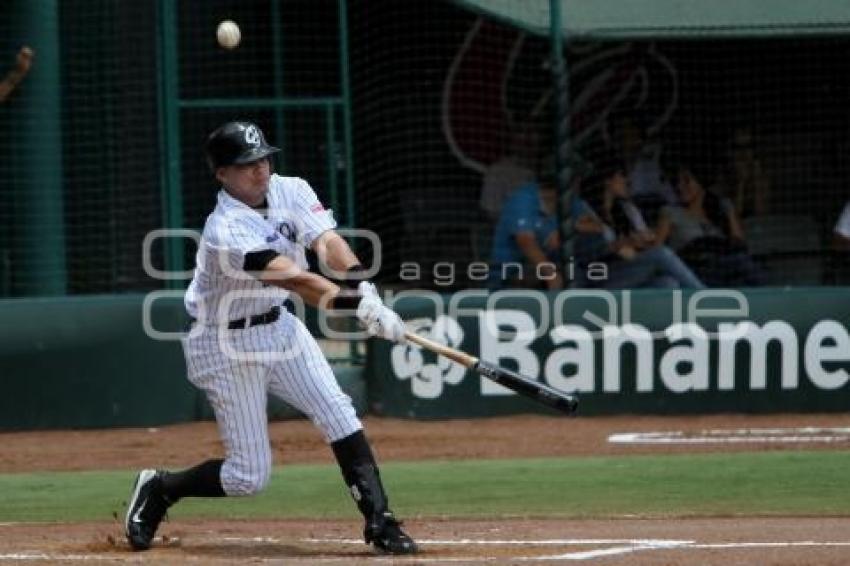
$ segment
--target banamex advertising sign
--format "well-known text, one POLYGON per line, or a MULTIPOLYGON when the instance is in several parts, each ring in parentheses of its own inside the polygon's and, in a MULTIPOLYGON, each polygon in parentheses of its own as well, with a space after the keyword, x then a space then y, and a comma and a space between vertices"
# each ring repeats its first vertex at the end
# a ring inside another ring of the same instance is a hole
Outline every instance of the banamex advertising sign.
MULTIPOLYGON (((805 309, 802 316, 771 317, 749 297, 741 295, 751 319, 716 317, 710 324, 690 315, 665 325, 652 315, 652 307, 612 325, 592 315, 566 323, 546 315, 545 308, 485 308, 432 316, 405 317, 411 329, 433 340, 467 352, 583 398, 579 411, 586 414, 622 412, 692 412, 719 411, 766 412, 846 409, 850 394, 850 335, 842 309, 824 309, 820 318, 816 310, 805 309)), ((386 412, 415 416, 456 416, 520 412, 534 409, 506 388, 478 376, 459 365, 410 345, 389 345, 384 384, 383 395, 394 398, 381 403, 386 412)))

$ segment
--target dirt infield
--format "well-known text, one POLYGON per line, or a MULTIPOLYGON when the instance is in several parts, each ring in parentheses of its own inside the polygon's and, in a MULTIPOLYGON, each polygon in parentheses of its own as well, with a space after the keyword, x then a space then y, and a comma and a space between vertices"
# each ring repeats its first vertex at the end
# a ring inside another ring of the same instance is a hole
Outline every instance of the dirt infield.
MULTIPOLYGON (((0 524, 0 563, 208 563, 364 564, 373 563, 424 564, 510 564, 583 562, 602 565, 691 564, 850 565, 850 518, 817 518, 678 519, 556 520, 409 520, 409 528, 422 544, 423 554, 402 560, 376 556, 358 539, 360 524, 349 521, 182 521, 163 530, 167 538, 146 554, 131 553, 120 535, 120 524, 0 524)), ((441 458, 492 458, 742 450, 849 449, 850 437, 844 438, 848 421, 844 415, 783 415, 761 416, 723 415, 699 417, 623 417, 570 419, 530 416, 463 421, 421 422, 368 418, 365 423, 381 461, 441 458), (607 439, 614 433, 679 432, 663 444, 611 444, 607 439), (698 442, 678 442, 680 438, 703 439, 698 442)), ((222 453, 213 422, 149 429, 0 433, 0 472, 134 468, 145 466, 181 467, 222 453)), ((270 425, 276 463, 307 462, 333 462, 329 451, 309 422, 289 421, 270 425)))
MULTIPOLYGON (((820 449, 850 448, 850 442, 744 443, 723 443, 700 445, 619 445, 606 442, 610 434, 627 432, 682 431, 693 433, 709 429, 832 427, 850 427, 850 420, 841 414, 793 415, 718 415, 691 417, 658 417, 632 416, 577 418, 522 416, 486 419, 425 422, 393 419, 365 418, 366 429, 381 460, 398 460, 470 458, 504 458, 701 451, 820 449)), ((215 423, 205 422, 157 428, 29 432, 0 434, 1 453, 0 472, 120 469, 157 466, 168 467, 184 466, 222 454, 215 423)), ((270 434, 276 464, 299 462, 332 463, 332 455, 313 426, 308 421, 285 421, 270 424, 270 434)))

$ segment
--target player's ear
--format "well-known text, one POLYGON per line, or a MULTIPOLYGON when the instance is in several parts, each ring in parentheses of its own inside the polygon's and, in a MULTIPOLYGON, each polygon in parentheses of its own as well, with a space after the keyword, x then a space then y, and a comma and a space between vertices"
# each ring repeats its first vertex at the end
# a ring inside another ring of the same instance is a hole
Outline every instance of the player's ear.
POLYGON ((215 176, 216 178, 219 182, 224 183, 226 170, 226 167, 218 167, 215 171, 215 176))

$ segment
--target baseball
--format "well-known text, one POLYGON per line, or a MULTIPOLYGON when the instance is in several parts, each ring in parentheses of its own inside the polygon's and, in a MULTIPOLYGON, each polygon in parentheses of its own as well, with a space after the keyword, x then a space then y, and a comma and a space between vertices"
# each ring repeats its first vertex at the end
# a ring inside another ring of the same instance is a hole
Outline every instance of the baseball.
POLYGON ((219 45, 226 49, 232 49, 238 46, 241 38, 240 30, 236 23, 231 20, 225 20, 219 23, 216 34, 219 45))

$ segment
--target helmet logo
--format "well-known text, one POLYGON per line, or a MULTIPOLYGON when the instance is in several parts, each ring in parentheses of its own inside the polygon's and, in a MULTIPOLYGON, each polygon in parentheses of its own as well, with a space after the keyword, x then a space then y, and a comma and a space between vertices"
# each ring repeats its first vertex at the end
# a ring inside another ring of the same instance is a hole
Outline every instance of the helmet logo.
POLYGON ((255 146, 260 144, 260 135, 259 131, 256 126, 252 125, 245 129, 244 137, 246 142, 250 144, 255 146))

